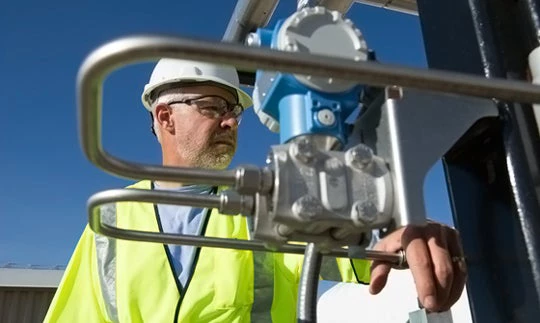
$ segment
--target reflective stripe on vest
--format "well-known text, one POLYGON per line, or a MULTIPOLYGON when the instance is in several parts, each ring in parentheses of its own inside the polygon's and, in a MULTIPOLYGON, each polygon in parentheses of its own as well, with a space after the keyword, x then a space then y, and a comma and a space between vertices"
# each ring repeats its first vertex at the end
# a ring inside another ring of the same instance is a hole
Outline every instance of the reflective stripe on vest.
POLYGON ((268 252, 253 251, 254 269, 254 300, 251 311, 251 322, 272 323, 271 310, 274 293, 274 260, 272 253, 268 252))
MULTIPOLYGON (((119 322, 116 295, 116 239, 97 234, 95 234, 95 240, 99 279, 102 294, 109 319, 113 322, 119 322)), ((272 322, 271 315, 271 309, 274 292, 274 265, 272 253, 262 252, 253 252, 254 268, 255 273, 254 290, 254 300, 251 313, 251 321, 259 323, 272 322)), ((116 208, 115 204, 108 204, 100 207, 103 223, 116 227, 116 208)))
POLYGON ((331 256, 323 256, 321 266, 320 275, 322 279, 329 281, 342 281, 342 279, 339 268, 337 264, 336 258, 331 256))
MULTIPOLYGON (((116 239, 112 239, 102 235, 96 234, 95 239, 96 250, 99 279, 101 289, 105 305, 109 319, 113 322, 118 322, 118 315, 116 299, 116 239)), ((111 226, 116 226, 116 204, 107 204, 100 207, 102 222, 111 226)))

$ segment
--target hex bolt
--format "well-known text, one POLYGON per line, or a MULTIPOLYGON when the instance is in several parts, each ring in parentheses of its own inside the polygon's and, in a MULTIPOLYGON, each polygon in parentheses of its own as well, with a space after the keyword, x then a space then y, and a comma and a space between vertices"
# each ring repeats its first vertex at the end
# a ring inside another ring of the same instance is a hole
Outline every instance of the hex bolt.
POLYGON ((363 144, 358 145, 351 148, 347 152, 347 157, 352 165, 360 169, 364 169, 370 165, 373 160, 373 152, 371 148, 363 144))
POLYGON ((371 201, 356 201, 353 205, 351 212, 351 218, 355 225, 360 226, 370 224, 374 222, 377 218, 379 212, 375 204, 371 201))
POLYGON ((292 207, 293 213, 302 219, 307 220, 311 220, 322 213, 322 206, 318 198, 314 197, 310 195, 304 195, 295 201, 292 207))

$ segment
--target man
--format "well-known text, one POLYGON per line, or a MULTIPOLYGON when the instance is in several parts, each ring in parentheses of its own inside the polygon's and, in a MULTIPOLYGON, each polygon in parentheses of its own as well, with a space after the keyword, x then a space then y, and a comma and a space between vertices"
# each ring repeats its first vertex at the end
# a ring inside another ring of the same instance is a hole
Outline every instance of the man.
MULTIPOLYGON (((94 233, 87 227, 80 239, 46 317, 45 322, 250 322, 295 322, 298 281, 301 273, 302 256, 276 253, 257 253, 245 250, 202 248, 110 239, 94 233)), ((163 166, 174 166, 225 169, 231 161, 236 149, 237 130, 243 110, 251 105, 250 96, 240 89, 237 73, 234 68, 191 61, 163 59, 158 62, 142 95, 142 102, 152 115, 153 129, 161 146, 163 166)), ((463 289, 466 276, 457 232, 439 224, 431 223, 424 228, 408 227, 397 230, 378 242, 374 249, 395 252, 403 248, 407 253, 410 269, 415 279, 419 299, 428 310, 444 311, 457 301, 463 289)), ((126 202, 103 206, 101 210, 104 221, 122 228, 238 239, 249 239, 247 222, 244 217, 227 216, 199 208, 126 202)), ((371 265, 364 260, 337 259, 334 263, 342 281, 370 283, 370 291, 375 295, 383 289, 390 269, 388 264, 375 262, 371 265)), ((185 185, 177 183, 141 181, 129 187, 144 189, 161 189, 200 194, 214 194, 218 188, 201 185, 185 185)))

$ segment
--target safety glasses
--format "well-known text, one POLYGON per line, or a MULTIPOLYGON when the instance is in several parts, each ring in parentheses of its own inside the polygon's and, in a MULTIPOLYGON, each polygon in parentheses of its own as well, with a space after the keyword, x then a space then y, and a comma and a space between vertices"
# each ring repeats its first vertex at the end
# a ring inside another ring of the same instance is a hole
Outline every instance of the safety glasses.
POLYGON ((237 121, 238 124, 240 124, 244 108, 238 103, 231 103, 219 96, 213 95, 206 96, 202 96, 194 98, 172 101, 168 103, 168 105, 179 104, 184 104, 196 108, 199 113, 210 118, 216 119, 226 117, 234 117, 237 121))

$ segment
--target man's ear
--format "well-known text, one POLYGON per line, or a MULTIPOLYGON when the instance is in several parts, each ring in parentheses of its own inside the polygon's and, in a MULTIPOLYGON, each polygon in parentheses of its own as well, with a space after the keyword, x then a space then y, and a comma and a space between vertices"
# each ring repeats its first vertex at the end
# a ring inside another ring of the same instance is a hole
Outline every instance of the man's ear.
POLYGON ((154 116, 155 116, 157 122, 160 126, 161 129, 170 133, 174 133, 174 120, 172 116, 172 110, 169 105, 168 105, 164 103, 159 103, 155 108, 154 116))

